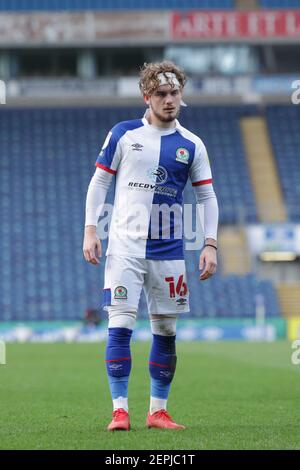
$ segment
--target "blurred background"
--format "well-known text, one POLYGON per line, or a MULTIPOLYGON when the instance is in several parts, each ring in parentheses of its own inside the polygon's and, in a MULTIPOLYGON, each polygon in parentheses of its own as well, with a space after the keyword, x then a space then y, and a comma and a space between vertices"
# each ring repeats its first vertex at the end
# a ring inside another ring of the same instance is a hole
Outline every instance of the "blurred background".
MULTIPOLYGON (((145 109, 138 90, 138 72, 144 62, 171 59, 184 68, 189 77, 184 94, 188 107, 182 110, 180 123, 202 138, 207 147, 220 208, 219 273, 203 284, 198 281, 199 251, 186 251, 188 278, 191 294, 191 314, 180 321, 177 338, 210 340, 227 339, 267 340, 300 338, 300 0, 0 0, 0 335, 0 339, 7 341, 99 341, 105 338, 105 316, 101 310, 104 260, 99 268, 86 264, 82 255, 85 197, 96 159, 106 134, 117 121, 142 117, 145 109)), ((136 338, 147 339, 151 336, 145 302, 142 296, 136 338)), ((186 203, 195 201, 189 184, 185 192, 186 203)), ((107 200, 113 200, 113 186, 107 200)))

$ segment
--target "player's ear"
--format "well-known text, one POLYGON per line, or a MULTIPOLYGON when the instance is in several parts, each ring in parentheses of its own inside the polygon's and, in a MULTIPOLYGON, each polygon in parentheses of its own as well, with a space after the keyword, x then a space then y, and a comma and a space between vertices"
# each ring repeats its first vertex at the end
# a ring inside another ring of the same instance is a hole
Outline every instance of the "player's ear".
POLYGON ((146 95, 144 95, 144 100, 147 105, 150 105, 150 96, 146 95))

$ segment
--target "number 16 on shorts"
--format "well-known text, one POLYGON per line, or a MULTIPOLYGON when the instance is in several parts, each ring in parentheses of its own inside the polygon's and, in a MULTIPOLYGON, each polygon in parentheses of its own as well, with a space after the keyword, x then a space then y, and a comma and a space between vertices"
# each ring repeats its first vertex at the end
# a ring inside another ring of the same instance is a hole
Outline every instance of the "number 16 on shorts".
POLYGON ((5 342, 4 342, 0 340, 0 365, 5 365, 6 363, 6 346, 5 342))
POLYGON ((170 284, 169 285, 169 292, 170 298, 175 298, 177 293, 177 296, 184 296, 187 294, 188 290, 187 285, 184 281, 184 276, 180 275, 178 279, 178 282, 173 276, 171 277, 165 277, 165 281, 170 284))

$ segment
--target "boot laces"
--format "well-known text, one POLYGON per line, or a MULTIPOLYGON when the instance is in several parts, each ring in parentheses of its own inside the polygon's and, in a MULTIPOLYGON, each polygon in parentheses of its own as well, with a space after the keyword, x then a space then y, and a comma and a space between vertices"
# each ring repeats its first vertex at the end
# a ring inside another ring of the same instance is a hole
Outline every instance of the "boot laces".
POLYGON ((122 408, 120 408, 116 409, 113 413, 113 418, 117 420, 119 419, 123 419, 126 414, 127 416, 127 412, 122 408))

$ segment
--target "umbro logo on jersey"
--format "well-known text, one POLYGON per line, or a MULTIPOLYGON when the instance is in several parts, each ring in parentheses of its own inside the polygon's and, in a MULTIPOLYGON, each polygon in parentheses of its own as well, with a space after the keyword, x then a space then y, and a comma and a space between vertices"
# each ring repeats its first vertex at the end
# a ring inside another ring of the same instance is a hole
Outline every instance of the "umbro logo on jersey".
POLYGON ((182 163, 188 164, 189 158, 189 151, 185 148, 181 147, 176 150, 176 161, 178 161, 182 163))
POLYGON ((138 151, 142 151, 142 149, 144 146, 138 143, 134 143, 136 144, 132 144, 131 146, 133 149, 134 150, 138 151))

